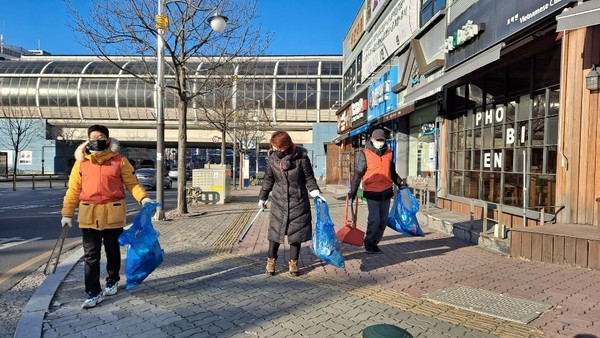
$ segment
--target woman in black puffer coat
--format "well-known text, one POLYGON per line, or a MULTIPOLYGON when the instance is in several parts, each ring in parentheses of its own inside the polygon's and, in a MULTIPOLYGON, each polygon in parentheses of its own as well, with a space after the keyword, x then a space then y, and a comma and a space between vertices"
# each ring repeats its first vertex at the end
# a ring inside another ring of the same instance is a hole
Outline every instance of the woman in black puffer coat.
POLYGON ((297 264, 301 243, 311 240, 312 234, 312 226, 311 207, 309 197, 322 198, 319 188, 314 177, 313 169, 305 149, 295 145, 287 132, 280 131, 273 134, 270 141, 271 149, 268 154, 266 171, 259 197, 259 207, 263 207, 271 192, 271 215, 268 233, 269 247, 266 270, 269 275, 275 274, 277 254, 280 244, 284 242, 284 236, 288 235, 288 241, 290 245, 290 251, 289 272, 295 276, 299 275, 297 264))

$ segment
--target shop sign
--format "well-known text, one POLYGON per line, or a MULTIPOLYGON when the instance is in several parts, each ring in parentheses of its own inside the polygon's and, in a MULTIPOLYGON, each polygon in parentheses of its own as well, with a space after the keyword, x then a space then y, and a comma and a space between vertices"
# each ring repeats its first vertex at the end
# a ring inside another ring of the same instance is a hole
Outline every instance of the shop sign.
POLYGON ((347 106, 339 115, 338 113, 338 126, 337 131, 338 133, 342 133, 351 128, 352 111, 351 106, 347 106))
MULTIPOLYGON (((496 106, 495 108, 491 108, 484 111, 478 111, 473 115, 475 128, 494 124, 496 126, 504 124, 506 119, 506 106, 496 106)), ((525 146, 526 140, 527 130, 525 126, 521 126, 520 130, 516 130, 515 128, 511 127, 506 128, 505 133, 505 146, 525 146)), ((493 152, 488 151, 483 153, 483 166, 487 168, 502 169, 504 164, 502 152, 493 152)))
POLYGON ((365 31, 365 26, 364 11, 360 10, 358 15, 357 16, 353 25, 350 29, 350 51, 352 51, 364 33, 365 31))
POLYGON ((398 0, 388 14, 380 17, 377 28, 373 30, 371 35, 363 48, 362 76, 367 77, 372 73, 399 48, 407 42, 415 31, 419 30, 419 3, 411 0, 398 0))
POLYGON ((483 31, 485 27, 485 24, 474 24, 472 20, 468 20, 465 24, 446 39, 445 46, 445 52, 447 53, 462 45, 466 43, 470 40, 476 37, 479 33, 483 31))
POLYGON ((367 121, 368 102, 366 98, 361 98, 356 102, 352 103, 350 107, 351 111, 351 126, 356 127, 362 125, 367 121))
POLYGON ((464 41, 461 48, 455 48, 451 53, 447 54, 446 68, 449 69, 467 60, 473 56, 525 29, 551 16, 576 0, 502 0, 504 1, 477 1, 448 25, 448 32, 457 32, 462 29, 466 22, 470 20, 474 23, 485 23, 485 32, 478 31, 477 38, 464 41))
POLYGON ((393 93, 391 89, 398 81, 398 67, 394 66, 371 85, 369 86, 368 93, 368 121, 372 121, 379 117, 396 109, 397 105, 397 94, 393 93))
POLYGON ((32 151, 31 151, 24 150, 19 152, 19 160, 18 164, 21 165, 31 165, 32 163, 32 151))
POLYGON ((368 27, 374 23, 377 17, 377 16, 381 10, 389 0, 367 0, 365 1, 366 7, 366 27, 368 27))

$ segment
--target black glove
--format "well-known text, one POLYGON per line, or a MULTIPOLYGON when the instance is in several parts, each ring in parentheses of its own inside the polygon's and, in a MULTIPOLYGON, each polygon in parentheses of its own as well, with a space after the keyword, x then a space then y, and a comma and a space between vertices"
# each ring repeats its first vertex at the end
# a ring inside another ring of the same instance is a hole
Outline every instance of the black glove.
POLYGON ((399 178, 399 180, 400 181, 396 182, 396 184, 400 190, 404 189, 408 187, 404 180, 401 178, 399 178))
POLYGON ((352 200, 356 197, 357 193, 357 190, 350 190, 347 194, 348 198, 351 200, 352 200))

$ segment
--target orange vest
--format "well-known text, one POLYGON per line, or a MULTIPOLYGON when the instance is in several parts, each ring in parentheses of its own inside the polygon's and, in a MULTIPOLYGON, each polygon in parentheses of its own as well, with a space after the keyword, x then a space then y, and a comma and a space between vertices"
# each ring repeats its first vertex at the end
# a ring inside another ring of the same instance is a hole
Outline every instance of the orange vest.
POLYGON ((95 164, 88 160, 83 160, 80 165, 81 180, 82 184, 79 198, 81 202, 96 204, 103 204, 120 200, 125 198, 125 194, 124 185, 121 178, 121 174, 123 155, 117 155, 100 164, 95 164))
POLYGON ((362 178, 363 188, 364 191, 381 192, 391 188, 393 183, 391 176, 391 165, 393 158, 392 151, 388 149, 380 156, 370 149, 364 149, 364 153, 366 158, 367 168, 365 173, 362 178))

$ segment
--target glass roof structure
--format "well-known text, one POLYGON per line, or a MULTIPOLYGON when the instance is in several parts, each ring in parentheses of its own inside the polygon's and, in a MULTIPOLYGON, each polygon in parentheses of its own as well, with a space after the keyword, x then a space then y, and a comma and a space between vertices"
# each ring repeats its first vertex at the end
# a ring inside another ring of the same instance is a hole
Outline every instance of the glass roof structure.
MULTIPOLYGON (((132 57, 122 57, 114 61, 119 67, 93 56, 25 56, 19 59, 0 61, 0 105, 7 107, 17 107, 30 117, 46 119, 112 120, 125 121, 155 120, 155 83, 156 61, 132 57)), ((342 60, 341 56, 280 56, 258 57, 250 61, 221 65, 210 59, 191 60, 187 65, 188 91, 201 93, 189 107, 188 120, 201 120, 204 110, 200 107, 216 106, 217 86, 206 86, 229 78, 230 85, 219 89, 222 95, 231 98, 229 105, 246 104, 255 108, 258 102, 269 117, 278 122, 336 122, 335 110, 330 109, 341 98, 342 76, 342 60)), ((168 65, 165 69, 165 120, 177 120, 177 97, 169 86, 175 79, 172 69, 168 65)))

